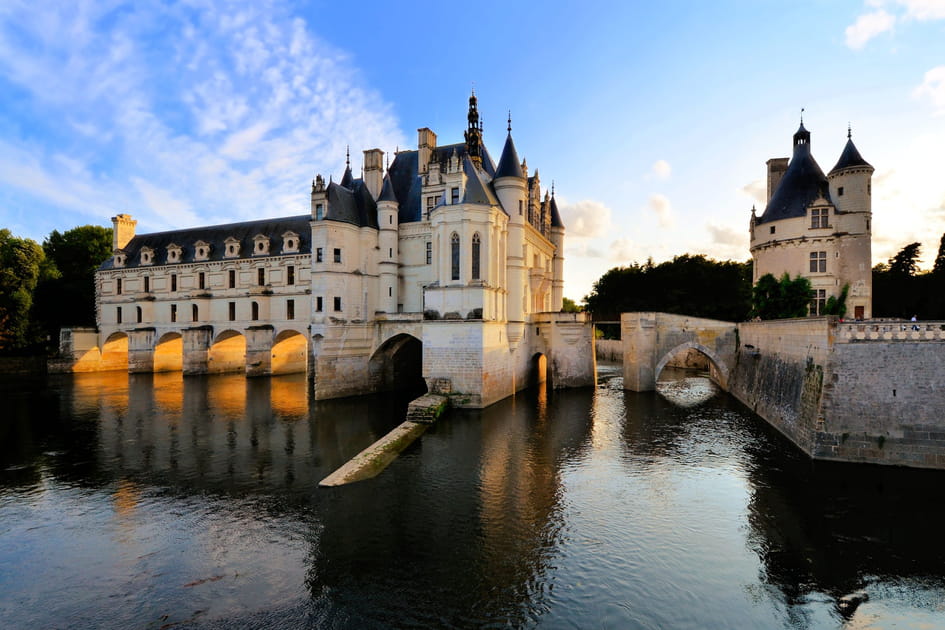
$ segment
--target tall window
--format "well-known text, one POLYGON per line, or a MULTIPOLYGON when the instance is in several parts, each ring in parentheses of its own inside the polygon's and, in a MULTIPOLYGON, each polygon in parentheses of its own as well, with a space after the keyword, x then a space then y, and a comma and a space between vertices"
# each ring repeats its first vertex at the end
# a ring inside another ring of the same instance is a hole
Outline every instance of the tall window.
POLYGON ((322 220, 324 216, 324 208, 323 204, 319 203, 320 204, 316 204, 316 220, 322 220))
POLYGON ((257 271, 257 282, 259 286, 265 286, 265 269, 260 267, 257 271))
POLYGON ((480 280, 480 255, 481 245, 479 233, 475 233, 472 240, 471 255, 472 253, 471 264, 471 276, 473 280, 480 280))
POLYGON ((206 280, 205 273, 203 272, 199 272, 198 275, 198 288, 202 290, 206 288, 206 280))
POLYGON ((316 249, 316 258, 315 262, 319 263, 323 262, 323 248, 319 247, 317 248, 316 249))
POLYGON ((815 208, 811 210, 811 229, 824 228, 828 228, 828 208, 815 208))
POLYGON ((425 264, 432 264, 432 242, 428 240, 425 244, 425 264))
POLYGON ((286 302, 286 319, 291 320, 295 318, 295 305, 293 299, 288 299, 286 302))
POLYGON ((342 309, 342 304, 341 297, 337 296, 333 298, 333 305, 334 311, 341 311, 342 309))
POLYGON ((450 204, 454 205, 459 203, 459 188, 454 186, 451 190, 451 199, 450 204))
POLYGON ((229 270, 228 275, 228 284, 229 288, 236 288, 236 270, 229 270))
POLYGON ((197 304, 193 304, 192 307, 192 321, 195 322, 199 321, 199 309, 197 304))
POLYGON ((251 302, 251 319, 256 322, 259 318, 259 307, 257 302, 251 302))
POLYGON ((811 273, 826 273, 827 257, 826 252, 823 251, 819 252, 810 252, 810 264, 809 268, 811 273))
POLYGON ((341 263, 342 261, 341 249, 339 248, 334 248, 334 253, 333 251, 334 258, 334 262, 337 263, 341 263))
POLYGON ((142 323, 143 319, 143 314, 142 309, 140 306, 136 307, 136 322, 138 323, 142 323))
POLYGON ((122 322, 122 306, 121 308, 120 306, 116 308, 116 323, 121 324, 122 322))
POLYGON ((295 285, 295 267, 291 265, 287 267, 287 285, 295 285))
POLYGON ((150 277, 148 276, 144 276, 143 279, 143 290, 146 294, 150 292, 150 277))
POLYGON ((826 289, 815 289, 813 292, 813 298, 810 303, 810 315, 819 315, 823 312, 826 302, 826 289))
POLYGON ((459 280, 460 276, 460 240, 458 234, 453 233, 451 237, 451 280, 459 280))
POLYGON ((228 317, 229 321, 236 321, 236 302, 228 302, 228 317))
POLYGON ((323 298, 322 296, 318 296, 316 297, 316 301, 315 308, 316 312, 322 312, 323 310, 323 298))
POLYGON ((116 279, 116 294, 121 296, 122 292, 122 280, 123 279, 120 278, 116 279))
POLYGON ((428 220, 432 211, 435 206, 436 200, 436 196, 427 196, 426 213, 426 217, 428 220))
POLYGON ((171 304, 170 307, 170 321, 173 323, 177 321, 177 305, 175 304, 171 304))
POLYGON ((176 293, 177 289, 177 275, 175 274, 171 274, 171 291, 176 293))

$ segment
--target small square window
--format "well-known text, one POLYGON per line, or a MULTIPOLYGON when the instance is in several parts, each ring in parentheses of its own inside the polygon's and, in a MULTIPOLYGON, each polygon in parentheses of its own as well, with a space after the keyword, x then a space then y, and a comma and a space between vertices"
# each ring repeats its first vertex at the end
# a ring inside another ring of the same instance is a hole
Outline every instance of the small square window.
POLYGON ((837 192, 838 192, 838 196, 843 196, 844 194, 844 187, 840 186, 842 187, 838 187, 837 192))
POLYGON ((776 230, 776 226, 770 226, 770 234, 775 234, 776 230))
POLYGON ((342 261, 341 250, 340 248, 334 248, 334 254, 333 252, 334 262, 337 263, 341 263, 342 261))
POLYGON ((342 306, 341 297, 334 297, 333 300, 333 305, 334 311, 340 311, 342 310, 342 306))

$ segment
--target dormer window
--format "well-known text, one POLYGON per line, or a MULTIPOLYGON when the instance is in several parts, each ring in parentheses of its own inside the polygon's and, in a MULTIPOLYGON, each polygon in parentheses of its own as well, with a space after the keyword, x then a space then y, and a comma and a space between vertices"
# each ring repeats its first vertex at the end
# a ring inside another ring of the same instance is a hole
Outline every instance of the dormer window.
POLYGON ((154 260, 154 252, 151 248, 147 247, 142 247, 140 253, 140 265, 152 265, 154 260))
POLYGON ((167 263, 177 263, 181 261, 182 251, 181 247, 173 243, 167 246, 167 263))
POLYGON ((195 259, 197 261, 205 261, 209 259, 211 249, 210 244, 202 240, 198 240, 194 245, 195 259))
POLYGON ((123 252, 115 253, 114 260, 114 267, 125 267, 127 258, 123 252))
POLYGON ((259 234, 254 237, 253 255, 256 256, 268 255, 269 251, 270 239, 264 235, 259 234))
POLYGON ((283 244, 282 249, 283 253, 297 253, 299 246, 299 235, 291 231, 288 231, 282 234, 283 244))
POLYGON ((233 237, 228 237, 224 242, 225 247, 224 252, 224 257, 229 258, 237 258, 240 254, 240 241, 233 237))
POLYGON ((810 212, 811 218, 811 229, 827 228, 829 220, 829 208, 812 208, 810 212))

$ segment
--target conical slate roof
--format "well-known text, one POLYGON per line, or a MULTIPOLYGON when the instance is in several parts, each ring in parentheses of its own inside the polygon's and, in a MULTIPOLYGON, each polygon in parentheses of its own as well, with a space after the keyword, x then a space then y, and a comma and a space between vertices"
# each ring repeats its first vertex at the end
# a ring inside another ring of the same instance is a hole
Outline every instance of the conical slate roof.
POLYGON ((506 140, 495 174, 495 178, 507 177, 525 178, 510 132, 506 140))
POLYGON ((819 198, 830 199, 828 180, 812 156, 810 149, 810 133, 801 125, 794 137, 794 153, 789 165, 778 186, 768 203, 763 214, 758 220, 758 224, 785 219, 805 216, 810 203, 819 198))
POLYGON ((837 163, 829 173, 832 174, 843 169, 854 167, 866 167, 873 168, 870 164, 864 160, 856 148, 850 136, 848 134, 848 140, 840 157, 837 163))
POLYGON ((382 189, 378 198, 377 202, 388 201, 397 203, 397 200, 389 173, 385 175, 383 182, 382 189))
POLYGON ((353 176, 351 171, 350 166, 347 166, 341 181, 340 185, 351 190, 353 181, 353 176))
POLYGON ((562 222, 556 202, 555 198, 553 195, 550 199, 551 223, 551 227, 557 227, 564 228, 563 222, 562 222))

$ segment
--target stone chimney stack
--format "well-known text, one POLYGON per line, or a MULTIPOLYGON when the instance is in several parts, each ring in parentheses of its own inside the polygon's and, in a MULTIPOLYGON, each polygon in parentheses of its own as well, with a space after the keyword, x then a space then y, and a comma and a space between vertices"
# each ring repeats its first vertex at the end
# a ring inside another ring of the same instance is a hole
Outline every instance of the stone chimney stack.
POLYGON ((767 161, 767 201, 770 201, 788 167, 789 158, 772 158, 767 161))
POLYGON ((131 215, 125 214, 119 214, 111 218, 113 226, 113 250, 116 251, 124 248, 127 244, 135 235, 135 229, 137 221, 132 219, 131 215))
POLYGON ((420 128, 418 131, 418 168, 421 172, 425 172, 430 161, 433 152, 436 148, 437 137, 435 133, 428 128, 420 128))
POLYGON ((383 180, 383 150, 376 148, 363 151, 364 158, 363 162, 364 166, 364 181, 373 198, 377 199, 381 191, 383 180))

